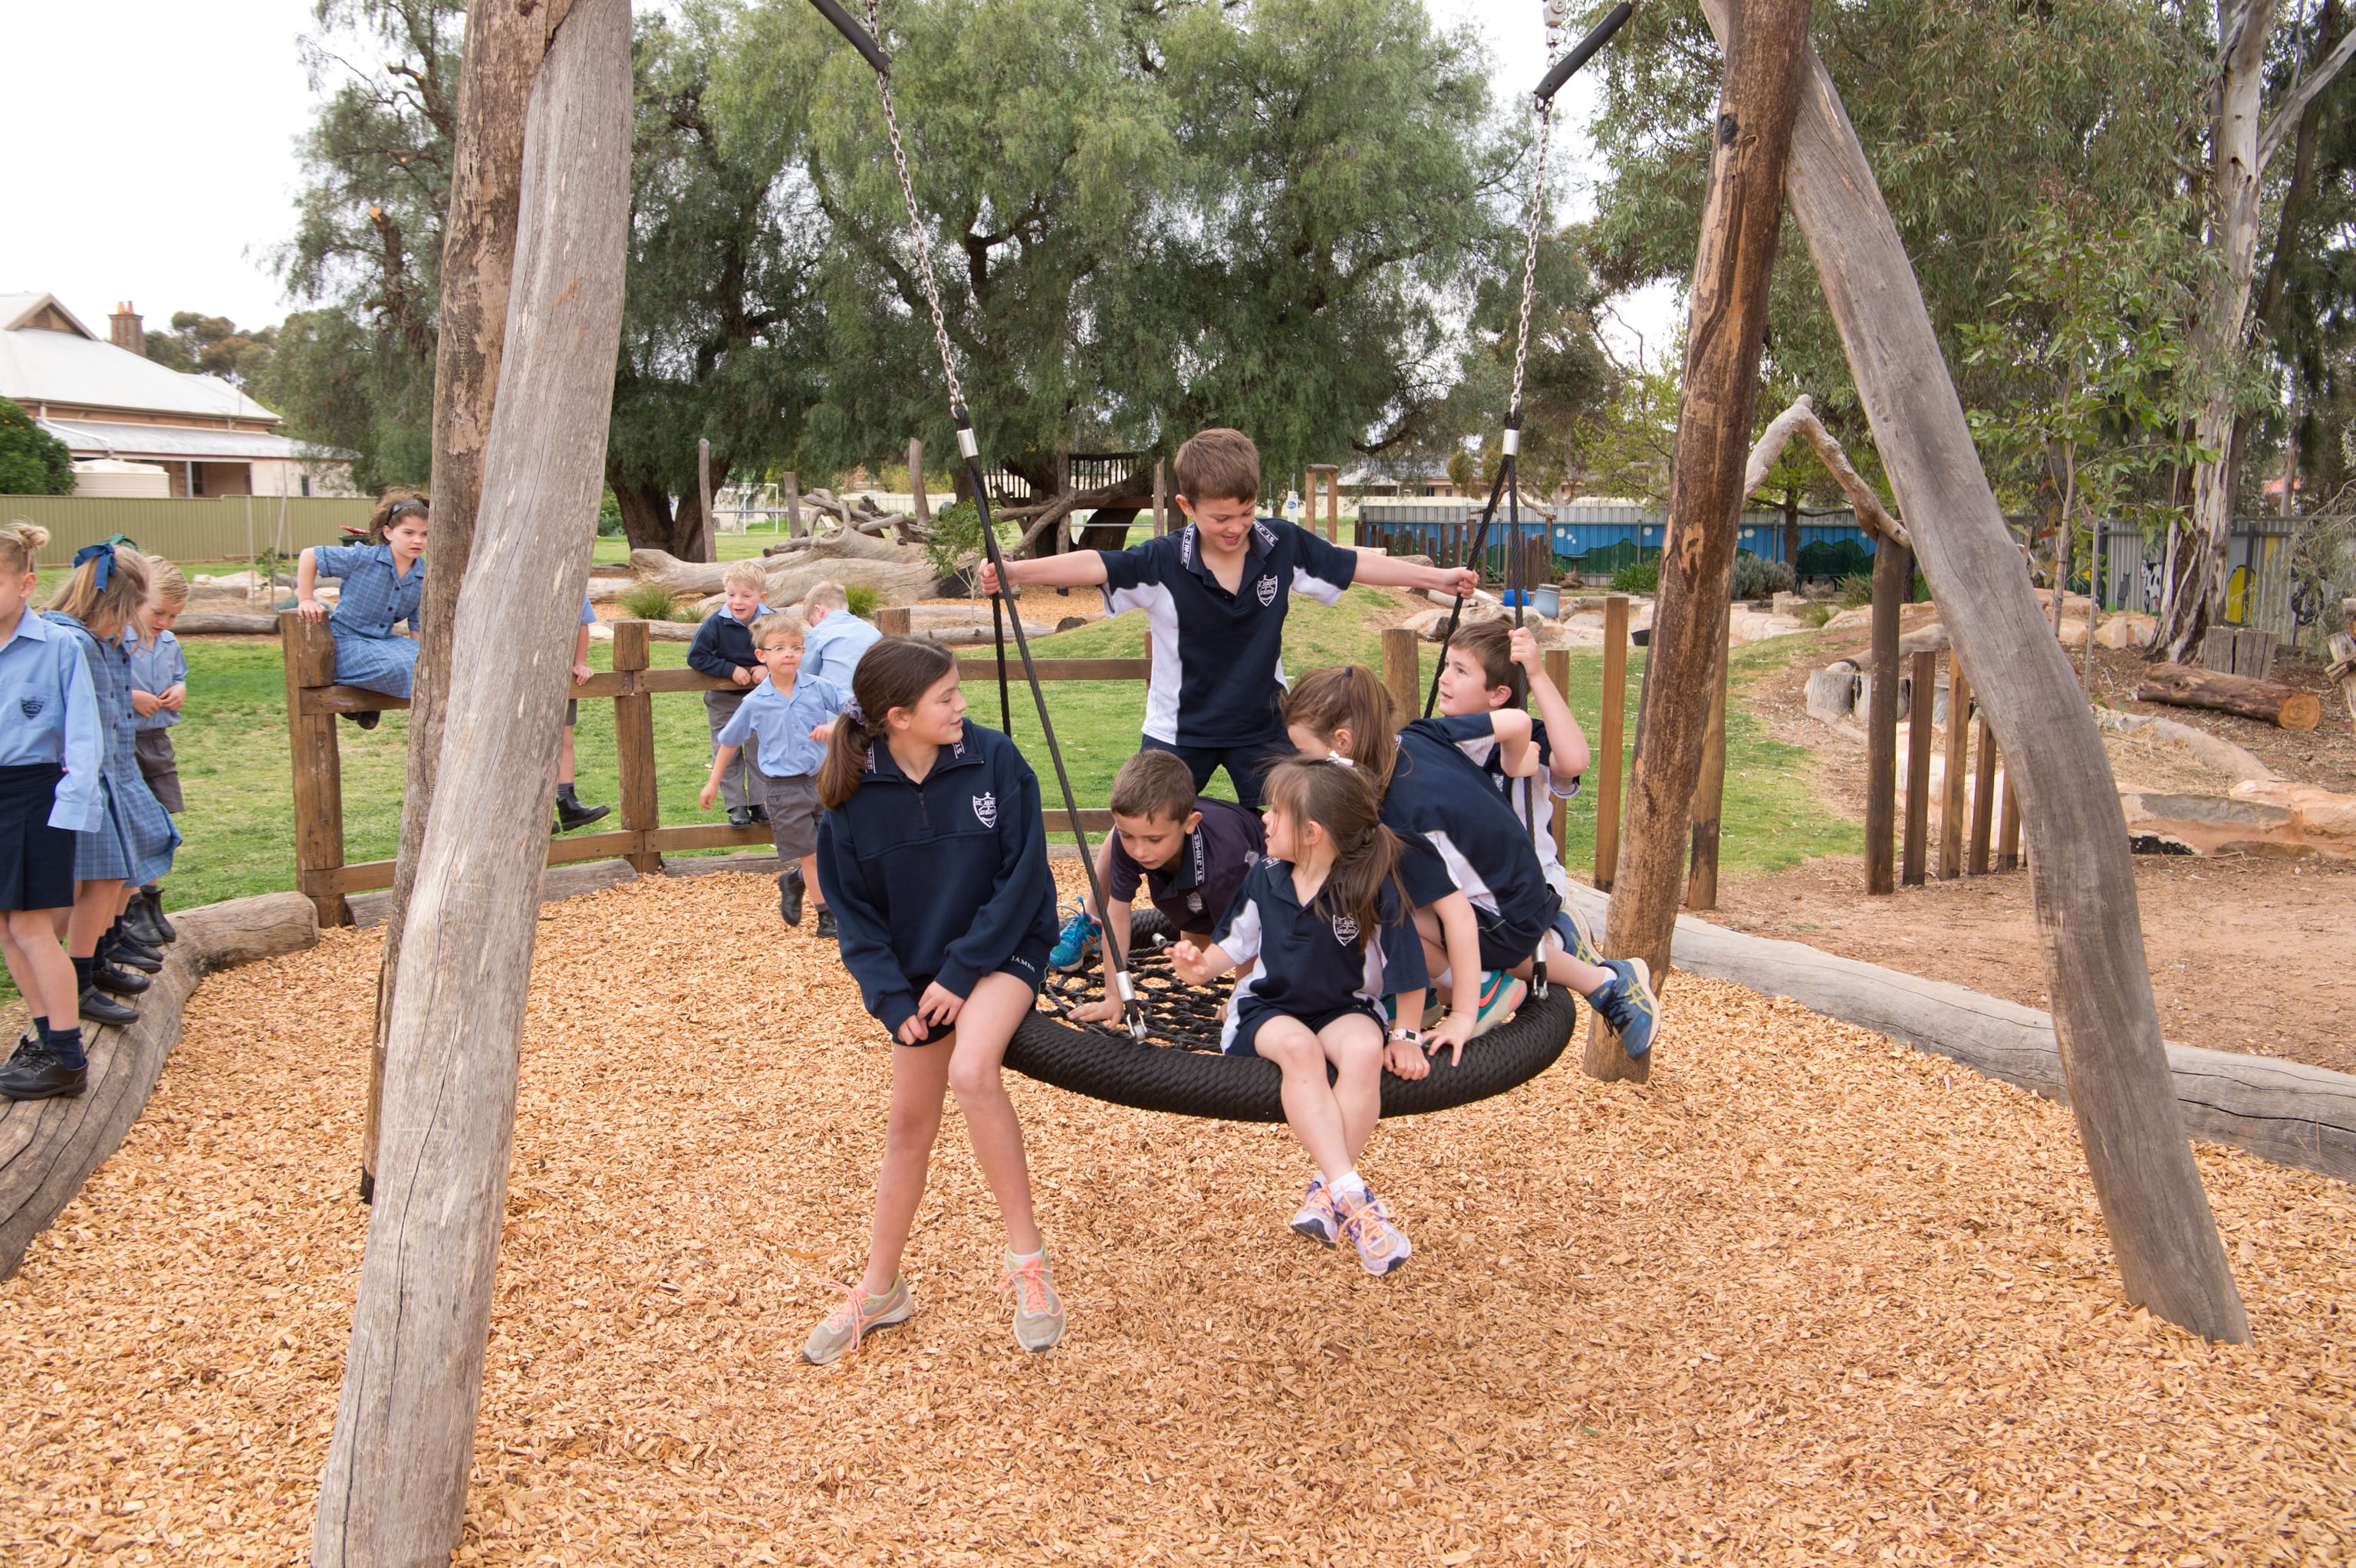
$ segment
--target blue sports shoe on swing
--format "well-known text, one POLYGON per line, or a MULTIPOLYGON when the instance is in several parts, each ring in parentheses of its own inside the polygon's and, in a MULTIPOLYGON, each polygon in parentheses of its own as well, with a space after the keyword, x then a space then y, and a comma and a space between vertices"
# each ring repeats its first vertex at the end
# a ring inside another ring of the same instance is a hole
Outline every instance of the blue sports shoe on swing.
POLYGON ((1098 921, 1087 913, 1080 902, 1075 899, 1069 905, 1069 914, 1049 955, 1049 963, 1055 969, 1068 971, 1080 967, 1089 951, 1097 945, 1101 929, 1098 921))
POLYGON ((1658 1002, 1650 982, 1649 967, 1644 959, 1607 959, 1603 965, 1614 977, 1599 987, 1588 999, 1591 1008, 1618 1036, 1624 1052, 1632 1059, 1645 1055, 1652 1047, 1658 1020, 1658 1002))

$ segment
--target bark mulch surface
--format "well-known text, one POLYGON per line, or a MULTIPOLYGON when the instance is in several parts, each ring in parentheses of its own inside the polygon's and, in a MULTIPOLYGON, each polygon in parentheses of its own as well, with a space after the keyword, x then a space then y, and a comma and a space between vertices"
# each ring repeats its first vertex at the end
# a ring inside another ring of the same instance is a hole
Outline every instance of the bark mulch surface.
MULTIPOLYGON (((1022 1356, 992 1288, 1001 1232, 952 1115, 907 1262, 920 1315, 832 1370, 798 1365, 793 1352, 862 1253, 889 1060, 830 949, 777 927, 767 879, 640 881, 548 910, 523 1059, 520 1113, 463 1561, 517 1564, 1279 1561, 1336 1563, 2006 1561, 2172 1564, 2343 1561, 2356 1537, 2356 1276, 2347 1187, 2211 1147, 2200 1158, 2257 1336, 2252 1347, 2213 1348, 2126 1308, 2065 1111, 1863 1032, 1720 984, 1681 983, 1652 1086, 1598 1085, 1564 1066, 1508 1097, 1383 1130, 1365 1167, 1398 1209, 1418 1253, 1386 1281, 1284 1231, 1305 1167, 1285 1131, 1149 1117, 1014 1081, 1072 1328, 1058 1352, 1022 1356)), ((301 1561, 335 1406, 364 1223, 352 1194, 377 933, 338 931, 315 951, 208 980, 148 1113, 0 1294, 0 1560, 14 1564, 301 1561)))

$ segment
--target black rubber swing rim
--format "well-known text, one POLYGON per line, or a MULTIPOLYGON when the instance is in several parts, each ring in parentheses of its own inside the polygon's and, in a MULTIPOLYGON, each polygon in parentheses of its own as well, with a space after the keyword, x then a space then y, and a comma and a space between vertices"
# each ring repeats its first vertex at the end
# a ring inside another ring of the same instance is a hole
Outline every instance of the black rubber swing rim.
MULTIPOLYGON (((1075 1025, 1045 1010, 1033 1010, 1010 1041, 1003 1064, 1028 1077, 1088 1098, 1145 1111, 1244 1123, 1283 1122, 1279 1068, 1261 1058, 1145 1044, 1097 1027, 1075 1025)), ((1383 1074, 1381 1112, 1386 1118, 1442 1112, 1507 1093, 1544 1072, 1561 1057, 1577 1029, 1577 1002, 1569 987, 1557 985, 1543 997, 1528 997, 1515 1017, 1469 1044, 1460 1063, 1451 1066, 1445 1050, 1436 1055, 1429 1076, 1414 1082, 1383 1074)), ((1162 928, 1157 912, 1141 909, 1132 928, 1140 940, 1162 928)))

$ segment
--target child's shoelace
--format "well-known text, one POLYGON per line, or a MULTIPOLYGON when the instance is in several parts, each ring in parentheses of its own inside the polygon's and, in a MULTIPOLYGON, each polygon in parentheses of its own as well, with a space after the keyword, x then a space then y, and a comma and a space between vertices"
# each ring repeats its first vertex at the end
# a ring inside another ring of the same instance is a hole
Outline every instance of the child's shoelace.
POLYGON ((1047 1311, 1047 1293, 1046 1264, 1044 1257, 1007 1266, 998 1287, 1001 1293, 1012 1288, 1016 1293, 1015 1303, 1018 1312, 1037 1313, 1047 1311))

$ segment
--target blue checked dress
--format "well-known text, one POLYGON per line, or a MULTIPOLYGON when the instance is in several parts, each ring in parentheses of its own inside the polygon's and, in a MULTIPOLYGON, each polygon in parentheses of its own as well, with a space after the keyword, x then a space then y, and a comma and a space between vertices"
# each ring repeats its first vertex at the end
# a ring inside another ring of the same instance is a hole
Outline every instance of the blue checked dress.
POLYGON ((59 612, 44 612, 45 619, 73 633, 80 645, 91 675, 106 744, 100 777, 106 808, 96 828, 77 834, 74 874, 77 880, 123 880, 142 886, 160 880, 170 871, 181 837, 146 784, 135 758, 136 716, 129 698, 133 688, 130 656, 121 638, 102 645, 77 618, 59 612))
POLYGON ((313 556, 318 576, 341 580, 338 601, 329 618, 336 643, 335 681, 402 698, 411 695, 419 645, 414 639, 391 630, 398 621, 416 627, 425 573, 423 556, 412 565, 406 579, 396 579, 393 552, 391 545, 315 547, 313 556))

